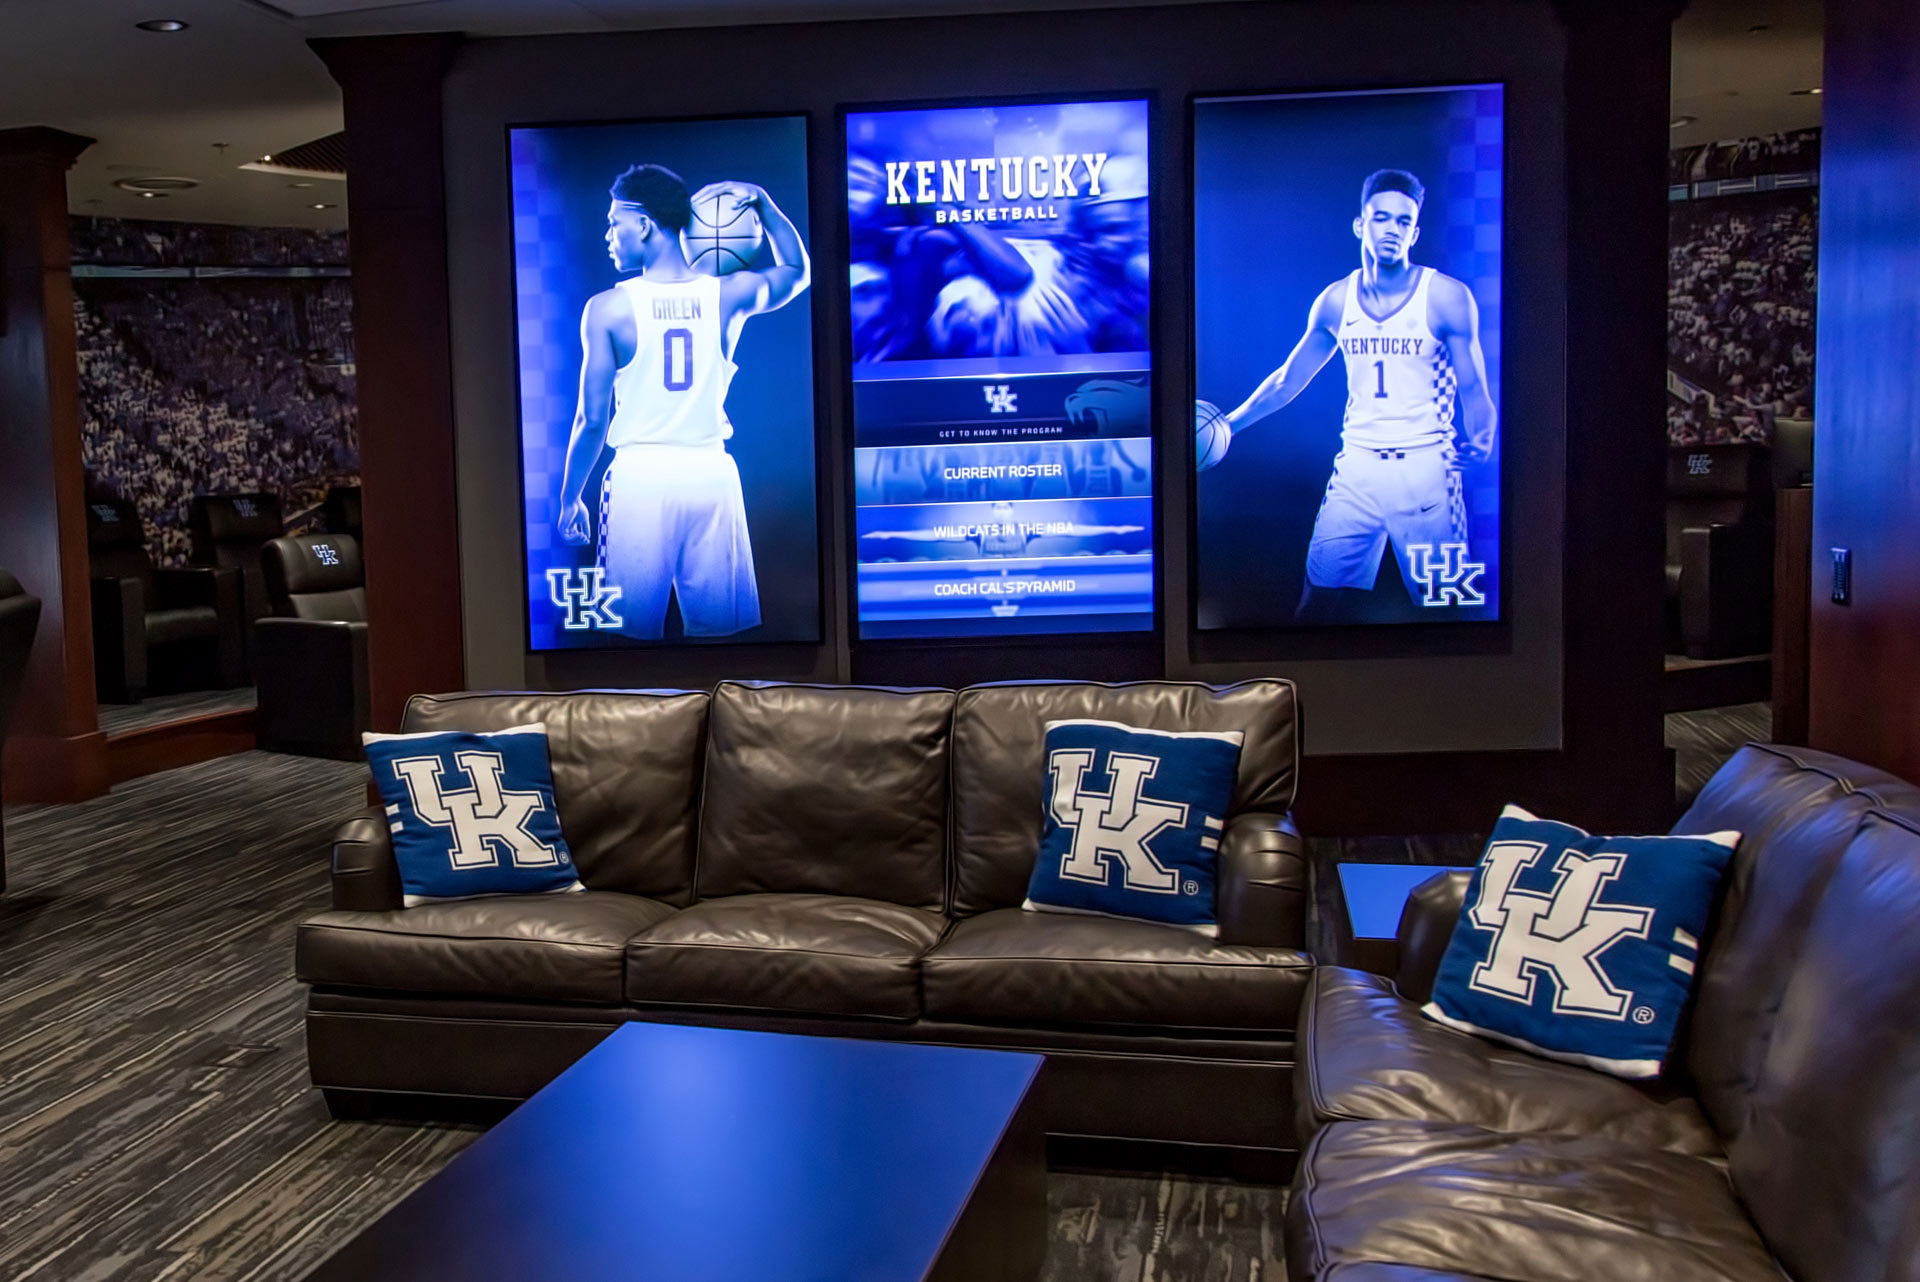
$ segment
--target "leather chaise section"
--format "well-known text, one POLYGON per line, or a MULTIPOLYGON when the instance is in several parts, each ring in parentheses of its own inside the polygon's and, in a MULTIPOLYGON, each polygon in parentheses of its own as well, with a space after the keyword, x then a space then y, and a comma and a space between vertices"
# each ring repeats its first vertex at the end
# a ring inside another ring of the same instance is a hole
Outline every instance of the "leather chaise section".
POLYGON ((1781 1272, 1737 1200, 1722 1165, 1695 1157, 1646 1149, 1591 1136, 1504 1136, 1476 1128, 1401 1122, 1346 1122, 1327 1127, 1306 1146, 1288 1205, 1286 1261, 1294 1282, 1340 1275, 1339 1266, 1374 1262, 1519 1282, 1780 1282, 1781 1272))
POLYGON ((920 1015, 917 961, 940 936, 945 919, 934 913, 875 900, 808 894, 753 894, 707 900, 664 921, 632 940, 627 949, 626 996, 634 1005, 687 1005, 903 1020, 920 1015))
POLYGON ((1038 1026, 1110 1025, 1189 1030, 1244 1030, 1270 1036, 1290 1031, 1313 964, 1298 950, 1220 944, 1197 933, 1155 924, 1098 917, 1004 909, 961 920, 921 963, 927 1017, 962 1022, 1004 1022, 1038 1026))
POLYGON ((1296 1081, 1296 1129, 1303 1141, 1330 1123, 1349 1120, 1398 1120, 1474 1126, 1510 1135, 1538 1133, 1588 1134, 1643 1148, 1699 1155, 1719 1154, 1719 1142, 1692 1100, 1682 1096, 1665 1100, 1620 1079, 1574 1065, 1553 1061, 1442 1026, 1426 1017, 1379 976, 1334 966, 1316 970, 1301 1018, 1300 1063, 1296 1081))
POLYGON ((616 1005, 624 998, 624 949, 629 938, 673 914, 670 906, 638 896, 589 891, 560 894, 486 897, 386 912, 326 911, 301 924, 296 937, 296 971, 302 981, 318 986, 531 999, 616 1005))

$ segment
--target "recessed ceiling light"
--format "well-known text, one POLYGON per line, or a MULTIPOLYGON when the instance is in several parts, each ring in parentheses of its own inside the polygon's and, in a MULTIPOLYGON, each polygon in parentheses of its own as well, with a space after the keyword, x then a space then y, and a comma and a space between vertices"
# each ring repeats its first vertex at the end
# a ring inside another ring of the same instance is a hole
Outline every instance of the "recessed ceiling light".
POLYGON ((1813 87, 1798 89, 1791 91, 1791 96, 1814 96, 1821 95, 1823 91, 1822 87, 1816 86, 1813 87))
POLYGON ((166 176, 142 176, 119 179, 113 184, 120 189, 141 194, 165 194, 193 189, 199 185, 199 181, 188 177, 166 176))
POLYGON ((308 181, 300 181, 287 184, 292 189, 311 189, 315 184, 308 181))
POLYGON ((1771 29, 1771 24, 1767 23, 1756 23, 1749 26, 1747 30, 1749 34, 1756 34, 1765 32, 1771 29))
POLYGON ((315 203, 309 206, 314 210, 326 210, 335 208, 335 205, 330 203, 315 203))
POLYGON ((188 29, 190 24, 184 21, 176 19, 152 19, 135 23, 137 28, 145 31, 157 33, 177 33, 188 29))
POLYGON ((148 199, 152 199, 167 198, 168 193, 157 191, 142 191, 138 193, 141 198, 148 199))
POLYGON ((1696 123, 1698 117, 1691 115, 1681 114, 1673 117, 1670 121, 1670 128, 1677 129, 1696 123))

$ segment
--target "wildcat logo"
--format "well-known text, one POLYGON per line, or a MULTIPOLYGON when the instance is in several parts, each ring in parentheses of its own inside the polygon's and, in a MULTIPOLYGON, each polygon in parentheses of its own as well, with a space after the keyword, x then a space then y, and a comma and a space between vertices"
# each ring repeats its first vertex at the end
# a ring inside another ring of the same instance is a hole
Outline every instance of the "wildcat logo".
POLYGON ((986 385, 982 388, 990 413, 999 414, 1017 414, 1017 394, 1007 383, 997 385, 986 385))
POLYGON ((1120 863, 1124 888, 1160 894, 1178 894, 1180 878, 1156 859, 1147 844, 1162 831, 1186 824, 1188 806, 1142 798, 1142 785, 1158 769, 1158 758, 1115 752, 1109 756, 1112 792, 1103 794, 1085 787, 1084 778, 1093 765, 1096 753, 1089 749, 1058 749, 1048 756, 1052 784, 1049 803, 1052 817, 1073 835, 1061 868, 1061 877, 1110 886, 1110 862, 1120 863))
POLYGON ((580 583, 576 589, 571 580, 576 571, 563 566, 546 570, 551 603, 563 611, 562 627, 569 631, 620 628, 623 618, 610 607, 623 596, 623 587, 605 584, 604 567, 590 566, 579 569, 580 583))
POLYGON ((1687 456, 1687 474, 1694 477, 1703 476, 1708 476, 1712 474, 1712 456, 1705 453, 1692 453, 1687 456))
POLYGON ((454 753, 455 766, 467 775, 471 787, 449 790, 444 779, 444 760, 435 754, 394 760, 393 771, 406 787, 415 813, 428 825, 446 829, 452 839, 451 863, 454 870, 498 867, 503 852, 517 868, 553 867, 561 861, 555 848, 535 838, 525 827, 531 817, 545 808, 544 798, 539 791, 508 791, 501 787, 504 758, 497 752, 471 750, 454 753))
POLYGON ((1647 939, 1655 913, 1653 909, 1598 903, 1602 891, 1621 873, 1626 857, 1621 853, 1564 851, 1554 865, 1558 878, 1550 895, 1515 889, 1514 882, 1522 871, 1535 865, 1546 847, 1536 842, 1499 842, 1490 847, 1482 863, 1480 896, 1468 916, 1474 926, 1495 936, 1486 960, 1475 966, 1468 985, 1479 993, 1531 1005, 1539 977, 1550 975, 1555 985, 1553 1012, 1619 1021, 1627 1016, 1633 1000, 1632 992, 1615 986, 1599 962, 1602 954, 1622 938, 1647 939))
POLYGON ((1434 544, 1409 544, 1412 577, 1423 589, 1422 606, 1441 607, 1452 605, 1474 606, 1485 605, 1485 594, 1477 585, 1487 566, 1483 563, 1465 560, 1468 549, 1465 543, 1447 543, 1439 546, 1440 555, 1436 558, 1434 544))

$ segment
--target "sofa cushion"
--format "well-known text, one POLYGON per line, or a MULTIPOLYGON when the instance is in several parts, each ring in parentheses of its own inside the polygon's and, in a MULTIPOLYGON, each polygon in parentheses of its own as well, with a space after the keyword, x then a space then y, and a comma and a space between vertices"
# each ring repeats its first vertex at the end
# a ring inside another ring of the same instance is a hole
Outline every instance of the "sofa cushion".
POLYGON ((555 797, 563 829, 583 884, 590 890, 623 892, 681 905, 691 901, 696 801, 709 698, 704 692, 644 691, 596 691, 579 693, 471 693, 412 697, 406 708, 402 729, 411 732, 458 730, 483 732, 536 722, 546 724, 555 797))
POLYGON ((1439 1022, 1549 1057, 1639 1080, 1658 1078, 1684 1021, 1700 951, 1739 834, 1731 831, 1697 835, 1603 836, 1508 805, 1498 820, 1474 875, 1423 1012, 1439 1022))
POLYGON ((1663 1098, 1606 1074, 1549 1060, 1445 1027, 1426 1018, 1382 976, 1325 965, 1315 971, 1301 1015, 1295 1098, 1298 1134, 1302 1142, 1329 1123, 1346 1120, 1402 1120, 1469 1125, 1508 1134, 1549 1133, 1590 1134, 1633 1146, 1702 1155, 1719 1153, 1717 1138, 1689 1097, 1663 1098))
POLYGON ((958 1022, 1009 1022, 1029 1026, 1114 1025, 1180 1030, 1236 1030, 1283 1036, 1291 1033, 1313 963, 1305 953, 1291 949, 1220 944, 1181 928, 1116 919, 1031 913, 1016 908, 991 911, 960 921, 921 963, 927 1017, 958 1022))
POLYGON ((591 891, 566 895, 503 896, 433 904, 389 912, 326 911, 300 924, 296 938, 296 971, 302 981, 319 986, 617 1005, 622 999, 625 946, 631 937, 672 914, 672 907, 643 897, 591 891))
POLYGON ((1743 1212, 1719 1164, 1696 1157, 1620 1145, 1598 1137, 1554 1136, 1509 1137, 1476 1128, 1390 1121, 1338 1123, 1322 1130, 1304 1149, 1288 1206, 1285 1259, 1293 1279, 1318 1279, 1346 1265, 1371 1262, 1522 1282, 1584 1282, 1602 1278, 1671 1282, 1777 1282, 1782 1274, 1743 1212))
POLYGON ((963 916, 1021 904, 1041 834, 1045 723, 1054 719, 1096 719, 1167 731, 1242 731, 1244 736, 1230 813, 1252 810, 1284 813, 1292 807, 1299 766, 1295 690, 1290 681, 1270 678, 1221 687, 1165 680, 1124 684, 1029 682, 972 686, 960 692, 953 708, 954 913, 963 916))
POLYGON ((714 690, 696 881, 701 900, 766 892, 858 896, 936 911, 945 905, 948 745, 954 695, 949 691, 725 682, 714 690))
POLYGON ((945 919, 932 912, 874 900, 824 895, 765 893, 710 899, 672 916, 627 944, 627 998, 636 1005, 681 1005, 909 1020, 920 1015, 917 963, 945 927, 945 919))
POLYGON ((1744 834, 1728 872, 1719 921, 1707 943, 1697 981, 1694 1008, 1685 1033, 1685 1060, 1703 1110, 1728 1140, 1745 1127, 1752 1088, 1768 1048, 1771 1026, 1826 881, 1870 806, 1899 806, 1920 815, 1920 789, 1875 769, 1831 755, 1796 747, 1748 744, 1714 775, 1673 831, 1694 834, 1735 826, 1744 834))
POLYGON ((1104 721, 1051 721, 1045 735, 1047 782, 1043 833, 1023 908, 1031 910, 1098 914, 1177 925, 1215 939, 1220 933, 1216 911, 1216 869, 1242 738, 1240 732, 1153 732, 1104 721))
POLYGON ((1827 884, 1773 1026, 1768 1052, 1752 1094, 1747 1126, 1729 1148, 1733 1181, 1790 1275, 1801 1282, 1917 1277, 1894 1262, 1913 1247, 1899 1236, 1920 1212, 1920 823, 1870 812, 1827 884))

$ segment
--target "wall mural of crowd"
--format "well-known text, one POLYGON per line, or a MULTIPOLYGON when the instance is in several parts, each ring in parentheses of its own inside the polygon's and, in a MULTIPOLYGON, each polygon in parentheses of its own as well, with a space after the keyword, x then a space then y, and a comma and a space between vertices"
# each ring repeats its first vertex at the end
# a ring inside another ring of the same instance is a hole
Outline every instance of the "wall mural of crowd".
POLYGON ((1819 129, 1811 129, 1673 151, 1670 157, 1668 432, 1671 445, 1770 441, 1775 418, 1810 418, 1813 412, 1818 209, 1819 129))
POLYGON ((345 234, 313 231, 80 218, 73 225, 83 451, 91 497, 122 496, 138 505, 156 562, 173 565, 186 562, 190 500, 198 493, 277 492, 294 531, 310 527, 329 486, 358 483, 355 381, 345 234))

